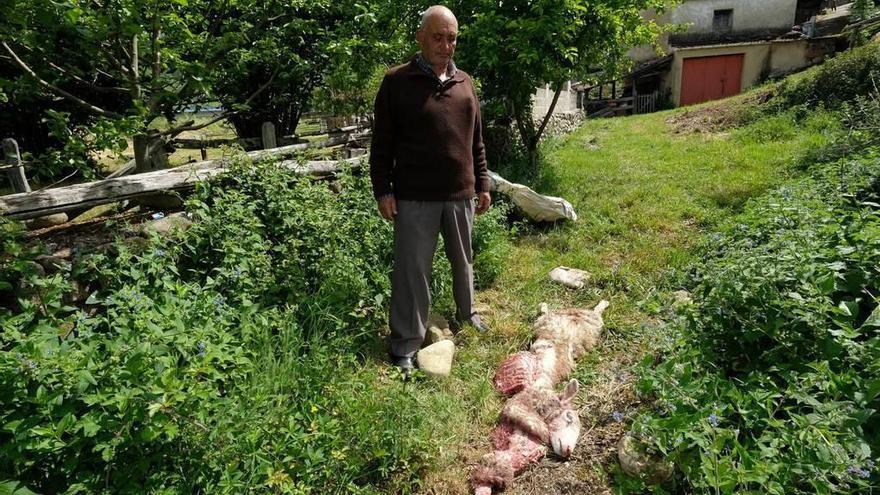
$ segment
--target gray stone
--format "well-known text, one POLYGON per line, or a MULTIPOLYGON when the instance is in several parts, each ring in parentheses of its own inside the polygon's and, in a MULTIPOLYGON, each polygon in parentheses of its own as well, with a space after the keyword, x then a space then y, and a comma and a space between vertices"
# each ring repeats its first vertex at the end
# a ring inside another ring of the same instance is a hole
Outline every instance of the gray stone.
POLYGON ((86 301, 90 294, 88 284, 75 280, 70 280, 71 291, 64 294, 63 299, 66 304, 76 304, 86 301))
POLYGON ((26 273, 33 272, 37 274, 37 276, 42 277, 46 275, 46 271, 42 265, 34 261, 26 261, 25 264, 28 268, 23 271, 26 273))
POLYGON ((62 271, 70 271, 70 263, 64 258, 52 255, 40 255, 35 258, 35 261, 42 266, 47 274, 53 274, 62 271))
POLYGON ((417 360, 419 368, 427 375, 433 377, 445 377, 449 376, 455 351, 455 344, 450 340, 443 340, 420 350, 417 355, 417 360))
POLYGON ((83 222, 114 213, 120 209, 125 202, 116 202, 94 207, 83 212, 72 219, 73 222, 83 222))
POLYGON ((673 471, 673 465, 659 457, 647 453, 643 444, 631 435, 624 435, 618 443, 618 457, 622 470, 631 476, 636 477, 650 485, 660 484, 671 476, 673 471))
POLYGON ((552 270, 549 275, 551 280, 574 289, 579 289, 583 288, 590 275, 588 272, 582 270, 561 266, 552 270))
POLYGON ((65 213, 58 213, 56 214, 48 215, 25 221, 26 228, 30 230, 36 230, 50 227, 65 224, 68 220, 68 215, 65 213))
POLYGON ((434 313, 430 313, 428 319, 427 326, 427 330, 423 346, 428 346, 444 340, 453 340, 453 335, 448 322, 445 318, 438 314, 434 313))
POLYGON ((147 237, 154 232, 161 235, 168 235, 174 231, 185 231, 194 223, 182 213, 173 213, 157 220, 144 223, 141 227, 141 234, 147 237))
POLYGON ((70 260, 73 256, 73 249, 70 247, 65 247, 55 251, 51 256, 66 260, 70 260))

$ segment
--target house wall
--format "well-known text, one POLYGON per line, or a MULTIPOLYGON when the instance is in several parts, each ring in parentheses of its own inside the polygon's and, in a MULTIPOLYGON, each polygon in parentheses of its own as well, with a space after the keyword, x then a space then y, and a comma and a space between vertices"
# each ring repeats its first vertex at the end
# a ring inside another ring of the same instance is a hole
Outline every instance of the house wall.
POLYGON ((797 6, 797 0, 692 0, 684 2, 672 11, 671 21, 675 24, 691 24, 688 33, 705 33, 712 32, 713 28, 714 10, 733 9, 733 31, 751 31, 787 29, 794 25, 797 6))
POLYGON ((680 48, 675 51, 670 71, 664 81, 664 87, 669 89, 674 105, 680 105, 683 62, 686 58, 736 54, 744 54, 741 87, 743 91, 768 77, 786 74, 809 66, 819 62, 828 54, 834 52, 833 43, 824 43, 820 40, 775 40, 773 41, 688 48, 680 48))
MULTIPOLYGON (((533 95, 533 117, 537 119, 543 118, 546 114, 552 102, 555 91, 547 85, 538 88, 533 95)), ((579 111, 577 107, 577 92, 571 89, 571 81, 565 83, 554 110, 554 114, 567 113, 579 111)))
POLYGON ((744 54, 741 84, 743 90, 757 83, 765 73, 766 66, 769 59, 770 43, 755 43, 726 46, 706 47, 690 49, 682 49, 676 50, 669 76, 666 81, 671 91, 671 96, 675 106, 680 105, 683 60, 687 58, 719 55, 744 54))

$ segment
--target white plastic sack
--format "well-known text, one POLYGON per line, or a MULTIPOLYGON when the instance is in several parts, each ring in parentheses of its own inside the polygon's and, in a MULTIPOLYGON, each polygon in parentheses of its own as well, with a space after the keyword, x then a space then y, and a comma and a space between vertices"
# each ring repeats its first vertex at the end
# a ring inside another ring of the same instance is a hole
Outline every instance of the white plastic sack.
POLYGON ((542 222, 550 222, 560 220, 577 221, 577 216, 572 205, 563 198, 541 195, 528 187, 520 184, 511 183, 496 173, 489 171, 489 175, 492 182, 492 190, 507 195, 511 200, 526 216, 535 221, 542 222))

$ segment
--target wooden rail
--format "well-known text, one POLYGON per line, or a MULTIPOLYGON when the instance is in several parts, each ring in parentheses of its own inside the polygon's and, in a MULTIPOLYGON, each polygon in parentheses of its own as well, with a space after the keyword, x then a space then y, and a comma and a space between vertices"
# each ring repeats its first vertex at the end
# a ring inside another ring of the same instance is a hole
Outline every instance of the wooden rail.
MULTIPOLYGON (((25 219, 86 208, 133 197, 147 195, 166 190, 190 189, 196 181, 209 178, 223 170, 229 162, 229 158, 191 163, 177 168, 159 170, 125 177, 118 170, 119 175, 98 181, 32 192, 28 189, 15 194, 0 197, 0 214, 19 219, 25 219)), ((253 161, 290 157, 303 150, 315 148, 324 148, 363 141, 370 136, 369 132, 356 133, 346 133, 333 136, 323 140, 249 152, 243 155, 253 161)), ((303 173, 309 174, 326 173, 327 167, 344 162, 360 163, 364 156, 335 161, 309 161, 303 173)), ((295 161, 283 161, 282 165, 299 170, 295 161)), ((133 161, 122 167, 128 170, 134 168, 133 161)))
MULTIPOLYGON (((26 193, 14 194, 0 197, 0 212, 7 216, 18 219, 28 219, 56 213, 88 208, 108 203, 166 191, 178 191, 192 189, 197 182, 210 179, 226 170, 230 159, 221 159, 193 163, 179 167, 140 174, 26 193)), ((364 162, 366 156, 356 158, 331 161, 311 161, 303 163, 293 160, 281 161, 280 165, 294 170, 301 175, 321 176, 332 174, 345 165, 357 167, 364 162)), ((257 157, 249 156, 253 160, 258 160, 270 155, 257 157)))

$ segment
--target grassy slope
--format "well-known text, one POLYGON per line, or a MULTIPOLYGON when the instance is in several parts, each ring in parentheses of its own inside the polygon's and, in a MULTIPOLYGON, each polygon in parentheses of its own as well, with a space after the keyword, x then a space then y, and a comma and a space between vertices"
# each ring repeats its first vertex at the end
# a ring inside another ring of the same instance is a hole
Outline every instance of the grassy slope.
MULTIPOLYGON (((757 196, 794 173, 793 164, 801 150, 823 142, 823 130, 831 120, 820 115, 796 127, 788 117, 769 117, 747 127, 723 132, 675 134, 667 120, 686 112, 681 109, 648 115, 588 122, 572 135, 547 146, 547 170, 538 189, 543 193, 561 196, 572 202, 580 217, 577 223, 519 236, 505 272, 492 289, 478 293, 478 300, 487 304, 492 334, 477 341, 466 333, 461 345, 453 378, 447 383, 429 385, 416 395, 445 406, 436 423, 445 433, 444 454, 427 480, 427 493, 466 493, 467 465, 489 449, 486 438, 501 406, 487 382, 497 364, 507 353, 524 348, 530 340, 528 325, 541 301, 553 306, 591 306, 600 298, 612 300, 606 316, 607 338, 600 348, 582 361, 576 376, 586 385, 580 395, 585 430, 594 429, 566 468, 540 468, 523 477, 511 493, 567 493, 583 489, 607 491, 606 475, 599 464, 620 431, 608 418, 610 411, 633 405, 626 370, 657 334, 642 303, 655 294, 673 289, 670 273, 687 267, 700 236, 719 220, 733 214, 748 198, 757 196), (546 273, 560 265, 585 269, 593 275, 587 289, 572 291, 550 284, 546 273)), ((735 99, 721 105, 738 105, 741 100, 735 99)))

